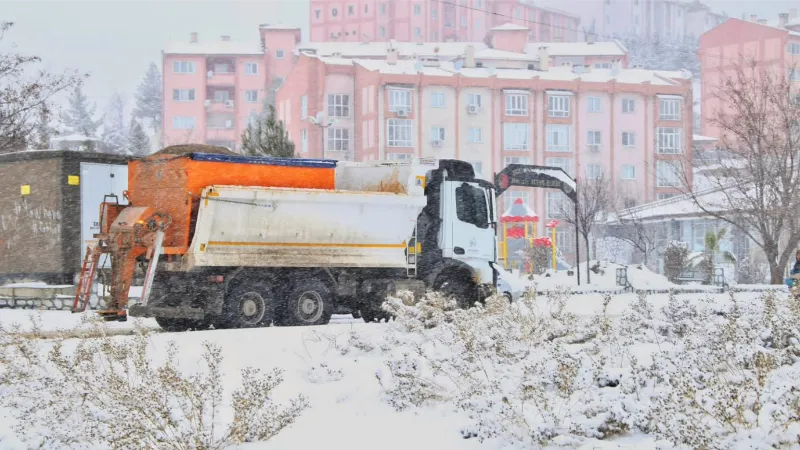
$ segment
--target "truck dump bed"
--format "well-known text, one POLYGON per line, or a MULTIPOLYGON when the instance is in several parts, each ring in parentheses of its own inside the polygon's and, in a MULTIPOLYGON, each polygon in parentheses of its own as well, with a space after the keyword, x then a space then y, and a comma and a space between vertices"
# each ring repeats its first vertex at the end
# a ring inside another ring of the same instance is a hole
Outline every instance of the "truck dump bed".
POLYGON ((228 154, 192 153, 178 154, 156 154, 129 163, 129 183, 128 198, 133 206, 151 206, 154 211, 169 215, 172 221, 164 239, 164 254, 184 254, 188 249, 203 188, 213 185, 226 185, 323 189, 334 189, 336 162, 331 160, 303 159, 284 159, 265 157, 250 157, 228 154))

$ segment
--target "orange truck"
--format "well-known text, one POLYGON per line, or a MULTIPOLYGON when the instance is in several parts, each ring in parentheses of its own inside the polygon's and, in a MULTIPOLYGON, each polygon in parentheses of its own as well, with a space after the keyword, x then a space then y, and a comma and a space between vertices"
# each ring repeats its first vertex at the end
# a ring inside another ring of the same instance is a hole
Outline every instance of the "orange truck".
MULTIPOLYGON (((85 310, 101 255, 110 256, 111 272, 106 308, 98 312, 109 320, 125 320, 130 317, 153 317, 167 330, 252 327, 271 325, 311 325, 327 323, 335 310, 358 311, 366 322, 388 317, 380 306, 388 294, 404 289, 419 294, 430 288, 450 292, 466 307, 491 294, 497 286, 495 185, 477 177, 469 162, 420 158, 402 162, 354 162, 292 158, 246 157, 204 146, 186 148, 169 147, 156 154, 129 163, 128 205, 109 200, 100 207, 100 231, 88 245, 73 311, 85 310), (131 284, 138 266, 145 273, 140 300, 128 306, 131 284)), ((503 177, 503 189, 509 186, 509 177, 503 177)))

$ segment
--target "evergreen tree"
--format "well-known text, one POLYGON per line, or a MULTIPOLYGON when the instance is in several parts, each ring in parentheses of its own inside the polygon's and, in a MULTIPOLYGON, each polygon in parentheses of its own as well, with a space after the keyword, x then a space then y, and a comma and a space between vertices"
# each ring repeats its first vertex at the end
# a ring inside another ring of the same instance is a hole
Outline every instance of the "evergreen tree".
POLYGON ((69 106, 67 112, 65 112, 62 118, 65 126, 69 129, 71 133, 78 134, 89 137, 95 137, 96 133, 101 121, 94 119, 96 105, 89 103, 80 85, 77 85, 69 99, 69 106))
POLYGON ((125 128, 124 121, 124 101, 118 93, 113 95, 106 111, 104 118, 102 141, 106 152, 120 154, 128 152, 129 143, 128 135, 125 128))
POLYGON ((46 108, 42 108, 39 110, 38 117, 34 132, 34 139, 33 144, 36 149, 48 149, 50 146, 50 142, 54 130, 53 129, 50 124, 51 114, 50 110, 46 108))
POLYGON ((258 156, 289 157, 295 157, 295 145, 289 138, 282 121, 277 120, 275 116, 275 107, 269 104, 268 109, 268 114, 257 121, 249 124, 242 137, 242 152, 247 155, 258 156))
POLYGON ((162 80, 160 71, 155 63, 151 63, 138 88, 136 94, 136 106, 133 113, 134 117, 150 120, 153 131, 157 132, 161 122, 162 110, 162 80))
POLYGON ((136 156, 144 156, 149 155, 151 150, 150 145, 150 140, 144 131, 140 123, 135 118, 131 118, 131 122, 129 138, 129 145, 130 153, 136 156))

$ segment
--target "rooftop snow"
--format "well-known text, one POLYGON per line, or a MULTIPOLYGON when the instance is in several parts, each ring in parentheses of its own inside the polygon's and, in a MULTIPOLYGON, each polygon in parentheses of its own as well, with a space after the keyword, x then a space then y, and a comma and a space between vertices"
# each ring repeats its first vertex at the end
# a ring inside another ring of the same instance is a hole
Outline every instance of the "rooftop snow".
POLYGON ((177 41, 169 42, 164 49, 164 54, 182 54, 205 55, 262 55, 264 54, 259 41, 229 41, 215 40, 217 41, 201 42, 191 43, 193 42, 177 41))
MULTIPOLYGON (((370 71, 377 71, 383 74, 412 75, 422 74, 430 76, 438 76, 449 77, 454 76, 453 70, 446 70, 440 66, 439 67, 431 66, 427 66, 416 60, 398 60, 396 64, 389 64, 388 62, 380 60, 356 60, 355 62, 370 71)), ((444 64, 450 66, 452 64, 444 64)))
POLYGON ((617 56, 621 57, 625 56, 627 52, 624 46, 617 41, 594 42, 596 43, 578 42, 544 42, 538 43, 534 42, 526 44, 526 53, 538 55, 539 47, 547 47, 548 55, 551 56, 617 56))
POLYGON ((475 52, 475 59, 507 60, 520 61, 538 61, 539 59, 538 54, 529 54, 513 52, 490 48, 486 48, 475 52))
POLYGON ((508 22, 502 25, 491 28, 490 31, 528 31, 529 28, 508 22))
POLYGON ((299 44, 297 48, 299 52, 312 52, 319 56, 332 56, 336 54, 346 57, 386 57, 390 49, 396 49, 399 57, 428 56, 453 57, 463 55, 468 45, 472 45, 477 51, 487 48, 487 44, 480 42, 425 42, 421 43, 407 42, 386 41, 365 43, 353 42, 307 42, 299 44))
POLYGON ((262 24, 258 27, 261 29, 270 30, 300 30, 300 27, 290 25, 286 24, 282 24, 278 23, 278 24, 262 24))
MULTIPOLYGON (((625 220, 653 221, 684 216, 689 216, 695 218, 709 215, 699 207, 690 194, 683 194, 678 196, 641 205, 621 211, 618 216, 625 220)), ((722 204, 726 203, 726 194, 718 187, 695 193, 697 201, 701 203, 707 211, 723 211, 722 204)), ((608 223, 618 223, 617 215, 610 215, 608 223)))

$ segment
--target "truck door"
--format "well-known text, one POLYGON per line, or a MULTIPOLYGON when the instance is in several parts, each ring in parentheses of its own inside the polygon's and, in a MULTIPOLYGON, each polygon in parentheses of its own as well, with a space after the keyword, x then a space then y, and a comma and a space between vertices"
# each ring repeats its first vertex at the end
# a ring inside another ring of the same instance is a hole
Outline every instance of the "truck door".
MULTIPOLYGON (((443 251, 445 257, 462 260, 477 269, 478 273, 482 273, 485 269, 490 271, 488 262, 494 260, 496 238, 491 222, 492 215, 489 209, 492 204, 487 197, 487 190, 476 183, 451 181, 446 183, 446 188, 445 223, 442 228, 451 236, 445 236, 443 251)), ((490 280, 481 281, 490 283, 490 280)))

